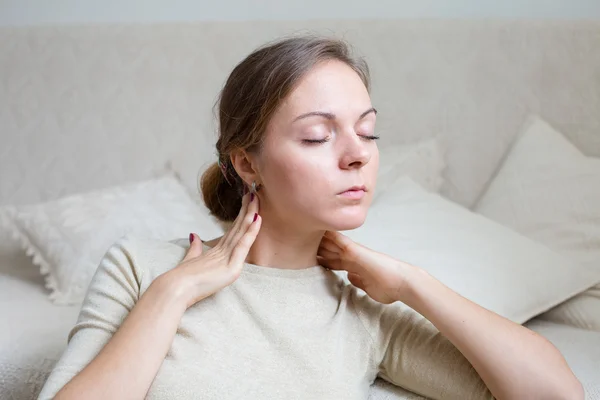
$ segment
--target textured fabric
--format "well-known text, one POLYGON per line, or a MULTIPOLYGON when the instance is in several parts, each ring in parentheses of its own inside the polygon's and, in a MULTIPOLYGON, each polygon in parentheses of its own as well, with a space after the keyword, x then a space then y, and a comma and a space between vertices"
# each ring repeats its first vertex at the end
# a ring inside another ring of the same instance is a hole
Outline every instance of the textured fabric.
MULTIPOLYGON (((593 270, 600 272, 600 159, 585 156, 559 132, 538 116, 531 116, 492 182, 475 207, 476 211, 538 241, 593 270)), ((600 331, 600 284, 548 312, 544 317, 550 320, 568 323, 578 327, 600 331)))
POLYGON ((0 264, 0 400, 33 400, 37 397, 50 372, 64 350, 68 331, 76 321, 80 306, 56 306, 48 298, 48 293, 43 284, 43 279, 36 267, 26 255, 22 254, 8 262, 4 257, 0 264))
MULTIPOLYGON (((37 398, 50 373, 67 346, 67 335, 77 320, 80 305, 56 307, 49 301, 38 271, 25 254, 17 254, 10 259, 3 257, 0 263, 0 313, 5 321, 9 321, 8 329, 0 329, 0 399, 33 400, 37 398)), ((425 398, 378 378, 371 387, 369 400, 416 400, 425 398)))
MULTIPOLYGON (((32 400, 38 398, 39 393, 55 364, 67 346, 67 334, 75 323, 79 312, 79 306, 58 307, 49 302, 38 273, 26 257, 22 256, 11 264, 0 263, 0 313, 6 321, 10 321, 7 329, 0 329, 0 399, 32 400)), ((586 388, 587 400, 600 400, 600 378, 598 374, 600 357, 596 352, 600 349, 600 333, 585 331, 556 323, 540 321, 536 318, 524 324, 529 328, 541 334, 553 342, 566 358, 571 368, 586 388)), ((421 400, 425 398, 378 378, 371 387, 369 400, 421 400)))
MULTIPOLYGON (((189 308, 183 316, 170 348, 147 394, 148 399, 313 399, 368 399, 370 386, 378 375, 426 397, 463 400, 491 398, 490 393, 473 368, 455 347, 426 319, 400 302, 384 305, 373 300, 360 290, 344 282, 338 274, 319 266, 293 270, 245 264, 240 277, 235 282, 189 308)), ((39 399, 49 399, 80 370, 87 365, 110 339, 139 298, 157 276, 174 267, 181 261, 188 247, 186 239, 165 242, 143 237, 125 236, 113 245, 103 258, 91 283, 76 324, 68 334, 69 344, 41 392, 39 399)))
POLYGON ((56 304, 67 305, 80 303, 93 274, 106 249, 120 237, 129 233, 137 233, 163 239, 186 235, 193 231, 202 235, 217 236, 221 231, 217 224, 203 214, 199 205, 192 200, 187 191, 170 172, 160 178, 73 195, 43 204, 7 207, 5 213, 13 223, 13 235, 46 276, 46 286, 51 290, 50 297, 56 304))
POLYGON ((409 178, 405 177, 398 181, 394 188, 387 191, 371 209, 364 224, 360 227, 346 233, 349 237, 374 249, 423 268, 439 280, 468 299, 517 323, 522 323, 588 288, 600 280, 600 271, 593 271, 504 226, 460 206, 434 193, 427 192, 409 178))
POLYGON ((215 127, 212 107, 229 72, 255 47, 286 34, 309 31, 345 37, 369 63, 373 79, 372 102, 379 112, 377 126, 382 144, 411 143, 430 137, 440 137, 448 148, 448 171, 442 194, 469 207, 486 184, 529 112, 538 112, 563 131, 587 155, 600 156, 600 81, 596 72, 600 69, 600 21, 516 21, 360 19, 356 20, 201 22, 150 24, 100 24, 72 26, 10 27, 0 28, 0 88, 0 128, 2 132, 0 205, 41 203, 72 194, 149 178, 150 171, 171 160, 190 190, 197 187, 197 172, 214 159, 215 127))

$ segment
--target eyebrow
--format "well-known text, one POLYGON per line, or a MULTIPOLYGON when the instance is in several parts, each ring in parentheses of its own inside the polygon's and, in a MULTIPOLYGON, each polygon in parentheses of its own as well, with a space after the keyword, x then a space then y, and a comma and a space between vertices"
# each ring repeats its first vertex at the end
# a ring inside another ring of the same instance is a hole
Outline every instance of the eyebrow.
MULTIPOLYGON (((303 114, 302 114, 295 118, 292 122, 305 118, 312 116, 320 116, 330 120, 336 119, 336 115, 332 113, 320 111, 313 111, 303 114)), ((377 110, 374 108, 370 108, 361 114, 358 120, 360 120, 370 113, 372 112, 376 114, 377 114, 377 110)))

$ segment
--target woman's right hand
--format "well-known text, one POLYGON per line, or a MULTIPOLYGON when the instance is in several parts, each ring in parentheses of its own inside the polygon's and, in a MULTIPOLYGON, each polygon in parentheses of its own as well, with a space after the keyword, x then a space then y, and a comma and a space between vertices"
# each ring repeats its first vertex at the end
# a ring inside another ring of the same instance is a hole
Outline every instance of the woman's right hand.
POLYGON ((234 282, 240 275, 246 258, 251 247, 255 240, 261 225, 261 218, 258 214, 259 208, 258 196, 248 193, 243 196, 240 212, 230 228, 213 248, 203 252, 203 246, 199 236, 191 234, 192 241, 189 250, 179 265, 164 274, 167 281, 185 303, 186 309, 201 300, 213 294, 234 282))

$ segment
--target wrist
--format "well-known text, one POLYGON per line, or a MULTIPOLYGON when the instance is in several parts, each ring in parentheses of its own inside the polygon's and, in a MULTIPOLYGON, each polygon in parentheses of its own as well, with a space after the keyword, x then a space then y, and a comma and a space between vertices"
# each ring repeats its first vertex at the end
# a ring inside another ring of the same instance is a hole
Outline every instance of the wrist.
POLYGON ((152 289, 153 295, 164 301, 170 303, 174 307, 184 311, 191 305, 189 297, 190 290, 186 287, 190 280, 183 279, 180 271, 174 269, 166 272, 157 277, 151 284, 148 290, 152 289))
POLYGON ((422 291, 426 290, 426 286, 431 282, 432 276, 425 270, 417 266, 401 262, 400 268, 403 270, 404 279, 402 285, 397 292, 398 294, 398 300, 408 305, 413 309, 421 295, 422 291))

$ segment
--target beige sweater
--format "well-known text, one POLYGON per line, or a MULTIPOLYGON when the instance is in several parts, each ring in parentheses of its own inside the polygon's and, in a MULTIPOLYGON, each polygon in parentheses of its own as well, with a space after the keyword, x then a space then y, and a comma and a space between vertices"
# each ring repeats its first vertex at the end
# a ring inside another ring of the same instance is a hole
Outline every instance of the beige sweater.
MULTIPOLYGON (((422 395, 438 399, 489 399, 493 397, 474 369, 459 351, 426 319, 400 302, 384 305, 373 300, 363 291, 352 286, 340 273, 317 266, 299 270, 290 270, 246 264, 239 278, 232 284, 189 308, 183 316, 170 348, 147 394, 147 399, 262 399, 326 399, 363 400, 368 398, 370 386, 377 376, 422 395)), ((90 285, 76 324, 69 333, 67 348, 50 375, 38 399, 49 399, 92 360, 110 339, 140 297, 157 276, 175 267, 183 258, 189 245, 187 239, 166 242, 140 237, 124 236, 109 249, 101 261, 90 285)))

